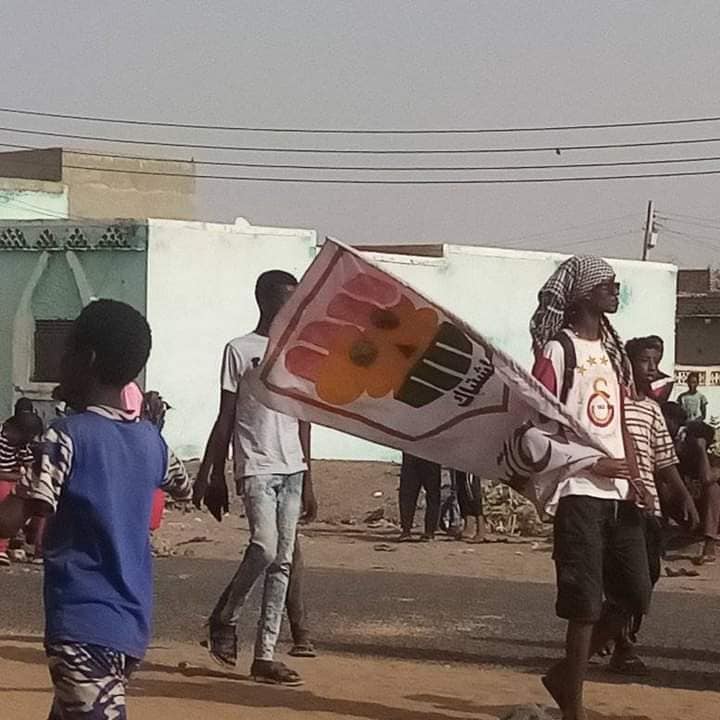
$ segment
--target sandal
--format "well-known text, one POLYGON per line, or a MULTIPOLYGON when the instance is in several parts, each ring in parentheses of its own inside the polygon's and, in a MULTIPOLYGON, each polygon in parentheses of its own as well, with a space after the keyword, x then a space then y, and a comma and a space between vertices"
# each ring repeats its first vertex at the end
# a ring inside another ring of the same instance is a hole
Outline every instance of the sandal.
POLYGON ((692 563, 697 566, 702 566, 702 565, 715 563, 717 559, 715 555, 701 555, 692 559, 692 563))
POLYGON ((303 684, 303 681, 298 673, 291 669, 281 662, 255 659, 252 664, 250 672, 251 678, 255 681, 260 683, 290 686, 299 686, 303 684))
POLYGON ((289 651, 288 654, 293 657, 304 658, 313 658, 317 657, 316 649, 311 641, 307 641, 303 642, 295 643, 289 651))

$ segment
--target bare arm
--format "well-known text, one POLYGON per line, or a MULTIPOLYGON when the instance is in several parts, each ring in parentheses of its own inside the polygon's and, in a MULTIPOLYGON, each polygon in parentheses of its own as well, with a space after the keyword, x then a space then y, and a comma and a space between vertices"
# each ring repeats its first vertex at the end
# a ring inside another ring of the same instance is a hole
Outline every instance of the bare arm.
POLYGON ((199 508, 203 501, 215 518, 221 521, 223 513, 228 511, 229 507, 227 484, 225 478, 225 465, 229 452, 229 448, 235 422, 235 410, 236 394, 225 390, 221 390, 220 409, 212 430, 210 434, 196 481, 193 494, 193 502, 199 508))
POLYGON ((235 421, 235 410, 236 394, 222 389, 221 394, 219 412, 210 434, 198 473, 198 481, 207 482, 208 478, 213 480, 221 478, 224 483, 224 468, 229 452, 229 448, 235 421))
POLYGON ((657 482, 662 484, 668 488, 674 504, 679 511, 682 518, 689 526, 694 528, 699 524, 700 520, 696 506, 685 485, 679 473, 676 464, 658 471, 655 476, 657 482))
POLYGON ((302 501, 303 511, 302 518, 302 522, 313 522, 317 516, 317 502, 315 497, 314 490, 311 466, 311 424, 300 420, 299 429, 300 443, 304 458, 307 465, 307 469, 304 475, 302 501))

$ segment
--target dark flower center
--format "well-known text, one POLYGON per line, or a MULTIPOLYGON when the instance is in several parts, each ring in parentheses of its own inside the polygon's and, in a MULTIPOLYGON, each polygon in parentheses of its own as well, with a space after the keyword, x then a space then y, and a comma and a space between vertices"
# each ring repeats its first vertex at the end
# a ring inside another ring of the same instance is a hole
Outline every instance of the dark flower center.
POLYGON ((351 346, 349 355, 352 363, 361 367, 370 367, 376 360, 379 354, 378 349, 375 344, 366 339, 362 339, 357 341, 351 346))

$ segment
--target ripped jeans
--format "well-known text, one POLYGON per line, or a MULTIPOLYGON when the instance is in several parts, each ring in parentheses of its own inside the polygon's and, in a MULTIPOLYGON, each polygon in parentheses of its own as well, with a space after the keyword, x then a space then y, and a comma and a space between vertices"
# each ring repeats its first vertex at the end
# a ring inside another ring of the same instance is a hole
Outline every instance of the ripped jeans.
POLYGON ((284 611, 294 548, 297 525, 300 516, 304 472, 290 475, 273 475, 251 476, 244 478, 244 502, 250 528, 250 542, 239 568, 221 596, 210 618, 211 622, 233 626, 237 624, 242 606, 258 579, 264 575, 264 589, 255 647, 255 658, 261 660, 272 660, 279 635, 284 611))

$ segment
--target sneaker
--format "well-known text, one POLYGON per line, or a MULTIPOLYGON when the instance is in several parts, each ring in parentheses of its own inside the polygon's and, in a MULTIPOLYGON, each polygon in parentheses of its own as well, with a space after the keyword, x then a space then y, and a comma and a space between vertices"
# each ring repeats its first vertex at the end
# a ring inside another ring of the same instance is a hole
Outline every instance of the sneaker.
POLYGON ((234 669, 237 663, 238 655, 238 643, 234 625, 225 625, 221 624, 216 621, 210 620, 207 625, 208 631, 208 639, 207 643, 208 651, 212 659, 225 668, 234 669))
POLYGON ((8 567, 12 564, 11 563, 8 553, 3 551, 4 552, 0 552, 0 567, 8 567))

